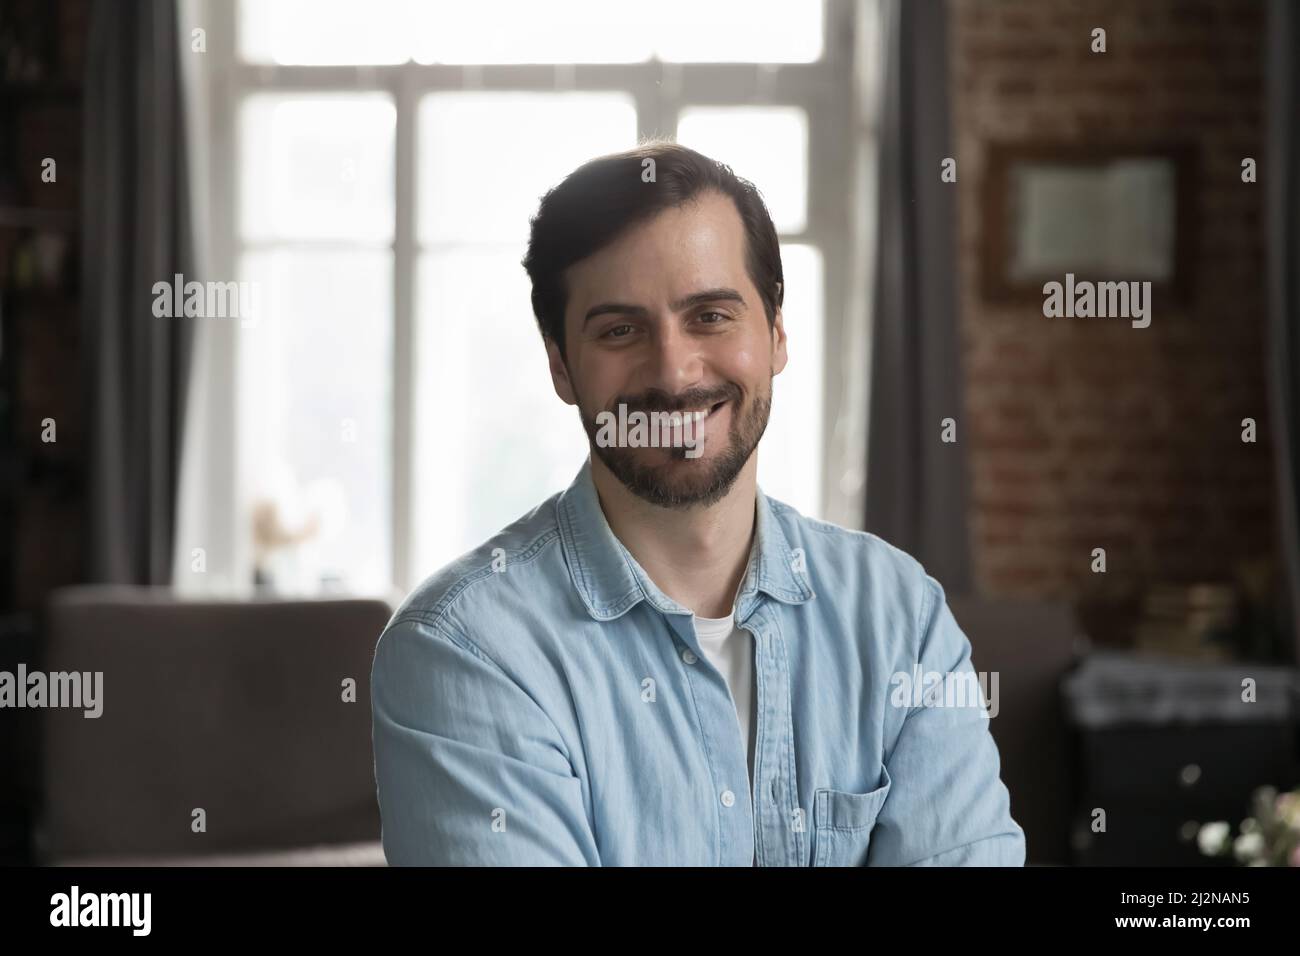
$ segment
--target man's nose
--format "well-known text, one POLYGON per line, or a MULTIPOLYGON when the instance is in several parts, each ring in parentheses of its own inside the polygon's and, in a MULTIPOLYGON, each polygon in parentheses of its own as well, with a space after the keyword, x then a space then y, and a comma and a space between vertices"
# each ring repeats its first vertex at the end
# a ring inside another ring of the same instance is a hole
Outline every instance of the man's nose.
POLYGON ((648 386, 656 387, 672 396, 701 381, 703 366, 700 343, 681 330, 674 322, 668 328, 658 330, 654 337, 648 386))

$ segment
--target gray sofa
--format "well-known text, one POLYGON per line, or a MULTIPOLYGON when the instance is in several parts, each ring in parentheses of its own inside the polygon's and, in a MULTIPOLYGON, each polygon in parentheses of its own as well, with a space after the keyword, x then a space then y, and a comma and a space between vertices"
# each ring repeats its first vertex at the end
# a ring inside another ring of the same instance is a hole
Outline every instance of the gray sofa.
POLYGON ((42 864, 112 865, 383 865, 373 769, 369 675, 375 645, 392 609, 381 600, 259 600, 243 602, 181 601, 163 588, 78 587, 55 592, 48 607, 42 671, 103 672, 102 716, 89 719, 78 709, 48 709, 42 713, 42 807, 37 824, 35 855, 42 864), (344 701, 344 680, 355 680, 355 701, 344 701), (197 810, 202 810, 205 832, 196 832, 197 810))
MULTIPOLYGON (((43 810, 38 824, 37 859, 50 865, 384 865, 373 772, 369 675, 375 644, 392 611, 389 603, 363 600, 187 602, 162 589, 93 587, 56 591, 48 611, 44 671, 103 671, 103 716, 89 720, 78 710, 43 711, 43 810), (355 703, 342 701, 342 681, 350 676, 356 683, 355 703), (191 829, 196 807, 206 812, 206 833, 191 829)), ((975 669, 1000 672, 1000 713, 992 722, 1015 817, 1026 830, 1030 863, 1064 863, 1067 856, 1069 771, 1058 686, 1076 651, 1079 634, 1069 610, 1060 605, 950 598, 955 617, 971 639, 975 669)))

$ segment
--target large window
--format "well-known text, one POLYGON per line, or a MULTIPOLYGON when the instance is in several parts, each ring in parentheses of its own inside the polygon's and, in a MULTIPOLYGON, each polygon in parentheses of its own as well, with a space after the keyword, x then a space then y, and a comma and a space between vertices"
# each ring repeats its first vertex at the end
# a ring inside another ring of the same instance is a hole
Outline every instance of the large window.
POLYGON ((281 532, 307 538, 300 561, 276 582, 292 591, 405 589, 570 482, 587 451, 577 413, 554 396, 521 265, 529 220, 544 189, 592 156, 634 146, 640 136, 669 136, 726 162, 764 191, 782 240, 790 364, 776 379, 772 418, 760 452, 760 486, 812 516, 826 513, 827 406, 840 384, 832 356, 844 342, 830 315, 844 307, 850 65, 848 52, 831 41, 851 11, 842 3, 722 0, 637 4, 590 0, 439 3, 257 0, 233 6, 210 4, 210 56, 229 59, 213 70, 213 196, 229 198, 230 215, 214 215, 213 265, 259 290, 258 321, 238 333, 235 520, 248 525, 271 504, 281 532))

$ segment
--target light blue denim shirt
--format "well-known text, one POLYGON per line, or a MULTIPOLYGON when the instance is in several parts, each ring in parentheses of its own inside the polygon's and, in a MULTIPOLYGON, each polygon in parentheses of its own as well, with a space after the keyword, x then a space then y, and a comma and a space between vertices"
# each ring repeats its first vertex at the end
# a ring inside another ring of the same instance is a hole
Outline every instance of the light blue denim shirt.
POLYGON ((968 641, 947 608, 942 589, 915 560, 872 535, 813 520, 758 491, 755 546, 735 604, 736 623, 753 636, 756 737, 751 792, 746 749, 730 690, 696 643, 692 612, 663 594, 615 536, 604 518, 586 461, 572 485, 422 583, 402 604, 379 639, 372 671, 373 737, 384 850, 392 865, 1024 865, 1024 835, 1010 815, 996 747, 982 706, 944 706, 944 694, 911 695, 897 675, 973 673, 968 641))

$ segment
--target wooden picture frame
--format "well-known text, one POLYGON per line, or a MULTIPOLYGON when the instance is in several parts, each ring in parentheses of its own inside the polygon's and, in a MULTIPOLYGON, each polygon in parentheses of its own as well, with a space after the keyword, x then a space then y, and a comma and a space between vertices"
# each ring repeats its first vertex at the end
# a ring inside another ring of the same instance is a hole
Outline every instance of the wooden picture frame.
POLYGON ((1198 164, 1195 148, 1189 145, 1136 143, 1100 146, 1072 143, 1000 143, 989 144, 982 188, 981 295, 990 302, 1023 302, 1042 299, 1044 282, 1063 280, 1066 272, 1073 272, 1076 281, 1151 280, 1153 296, 1185 304, 1191 297, 1191 255, 1196 236, 1195 185, 1198 164), (1064 213, 1077 213, 1086 225, 1083 237, 1070 235, 1064 213), (1138 209, 1123 200, 1136 197, 1147 207, 1138 209), (1054 235, 1057 241, 1035 242, 1033 237, 1054 235))

